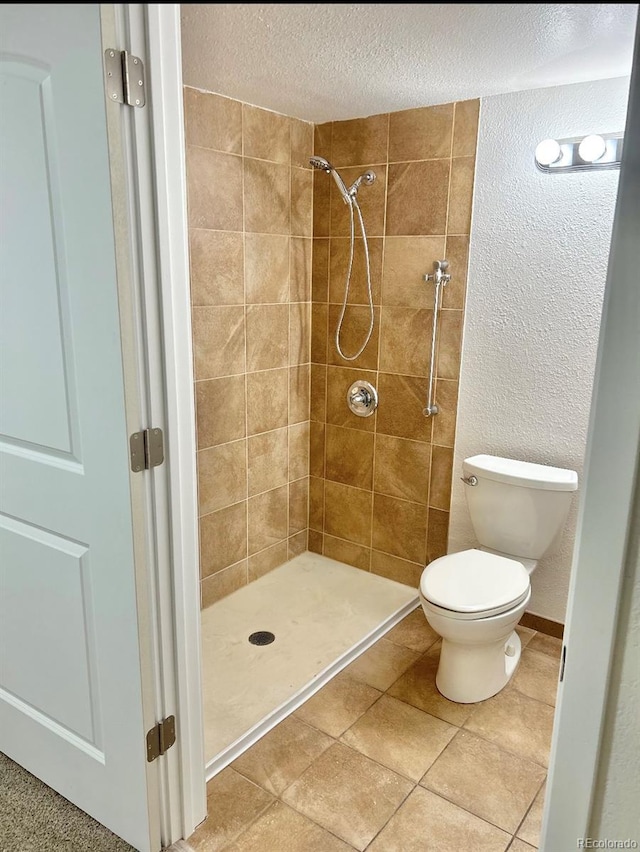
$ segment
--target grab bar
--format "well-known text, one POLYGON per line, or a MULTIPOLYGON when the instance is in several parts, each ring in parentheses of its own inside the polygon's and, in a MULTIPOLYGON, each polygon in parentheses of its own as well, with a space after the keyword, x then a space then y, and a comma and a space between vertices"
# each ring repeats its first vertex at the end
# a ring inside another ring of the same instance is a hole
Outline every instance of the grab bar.
POLYGON ((431 351, 431 358, 427 404, 423 412, 424 416, 432 416, 438 414, 438 407, 435 403, 434 399, 435 385, 435 363, 438 317, 440 306, 442 288, 450 281, 451 276, 447 271, 450 263, 446 260, 434 261, 434 270, 433 274, 426 274, 424 277, 425 282, 434 282, 435 288, 432 332, 431 351))

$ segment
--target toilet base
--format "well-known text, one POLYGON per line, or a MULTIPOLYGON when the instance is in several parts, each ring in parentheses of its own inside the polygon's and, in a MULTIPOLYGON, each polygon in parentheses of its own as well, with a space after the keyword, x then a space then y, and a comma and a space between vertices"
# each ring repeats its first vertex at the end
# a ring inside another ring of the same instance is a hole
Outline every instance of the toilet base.
POLYGON ((436 685, 440 693, 446 698, 457 703, 475 703, 488 699, 502 690, 513 676, 521 657, 521 641, 515 629, 507 638, 493 643, 477 645, 460 644, 443 638, 439 664, 436 679, 436 685))

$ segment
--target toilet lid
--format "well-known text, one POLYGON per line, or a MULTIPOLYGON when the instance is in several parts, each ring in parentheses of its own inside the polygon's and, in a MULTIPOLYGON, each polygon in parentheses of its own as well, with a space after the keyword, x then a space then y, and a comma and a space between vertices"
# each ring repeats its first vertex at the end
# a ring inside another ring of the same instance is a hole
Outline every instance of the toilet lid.
POLYGON ((492 611, 497 614, 519 604, 528 595, 530 584, 528 572, 520 562, 499 555, 473 549, 437 558, 425 568, 420 581, 420 591, 425 599, 436 606, 459 613, 480 614, 492 611))

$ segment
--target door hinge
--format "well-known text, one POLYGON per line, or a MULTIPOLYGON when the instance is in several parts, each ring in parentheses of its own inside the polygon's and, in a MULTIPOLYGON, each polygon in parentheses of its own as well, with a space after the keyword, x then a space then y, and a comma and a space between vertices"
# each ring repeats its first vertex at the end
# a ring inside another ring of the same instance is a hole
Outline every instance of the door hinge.
POLYGON ((144 72, 144 65, 140 58, 132 55, 127 52, 108 48, 105 52, 105 68, 107 96, 109 100, 121 103, 125 103, 133 107, 143 107, 146 102, 144 72))
POLYGON ((147 761, 152 762, 158 757, 166 753, 176 740, 176 735, 175 716, 171 715, 154 726, 146 735, 147 761))
POLYGON ((138 472, 158 466, 162 464, 164 460, 164 454, 163 433, 160 428, 150 428, 134 433, 130 437, 130 453, 131 471, 138 472))

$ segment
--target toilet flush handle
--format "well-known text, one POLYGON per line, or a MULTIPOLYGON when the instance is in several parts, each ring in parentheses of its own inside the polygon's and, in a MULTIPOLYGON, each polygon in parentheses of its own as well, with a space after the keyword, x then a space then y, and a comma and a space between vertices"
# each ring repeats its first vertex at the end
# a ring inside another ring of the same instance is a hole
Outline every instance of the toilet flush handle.
POLYGON ((474 486, 478 485, 478 479, 475 475, 471 475, 468 477, 461 477, 461 480, 466 484, 470 486, 474 486))

